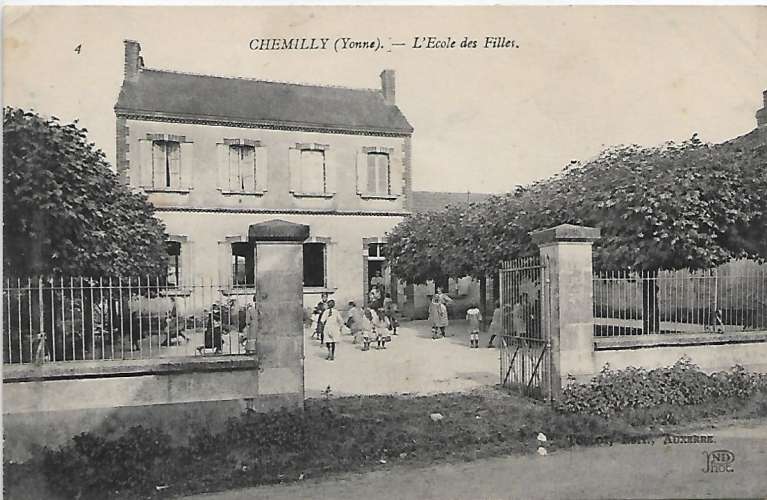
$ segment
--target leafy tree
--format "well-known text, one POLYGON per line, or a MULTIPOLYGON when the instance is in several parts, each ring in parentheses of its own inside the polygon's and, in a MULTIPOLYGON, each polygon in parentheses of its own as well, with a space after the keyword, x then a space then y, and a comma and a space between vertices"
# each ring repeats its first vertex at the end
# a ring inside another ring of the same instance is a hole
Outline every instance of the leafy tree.
POLYGON ((35 113, 9 107, 4 110, 3 188, 4 192, 4 252, 3 267, 6 275, 17 276, 52 274, 70 276, 164 276, 166 262, 164 225, 152 215, 153 209, 144 195, 132 192, 114 174, 101 151, 87 141, 86 131, 74 124, 61 125, 58 118, 46 119, 35 113))
MULTIPOLYGON (((166 274, 165 232, 163 224, 153 216, 153 208, 144 195, 131 192, 111 170, 102 152, 86 139, 86 131, 74 124, 61 125, 57 118, 47 119, 35 113, 13 108, 4 108, 3 186, 4 202, 3 269, 6 276, 18 277, 45 276, 83 276, 93 278, 127 276, 150 276, 164 279, 166 274)), ((12 329, 27 339, 44 329, 42 324, 32 324, 42 309, 46 324, 51 319, 54 324, 46 329, 46 352, 54 359, 76 359, 85 339, 70 328, 66 334, 61 316, 53 313, 59 301, 75 300, 83 306, 84 331, 93 332, 93 309, 106 298, 101 289, 72 291, 67 294, 46 284, 41 303, 36 294, 29 295, 31 316, 30 321, 18 321, 14 315, 9 315, 12 329)), ((25 340, 6 348, 7 359, 25 361, 37 356, 30 341, 25 340)), ((6 307, 15 311, 17 297, 9 297, 6 307)))
MULTIPOLYGON (((756 130, 747 135, 720 145, 705 144, 695 137, 682 143, 668 143, 658 147, 620 146, 608 149, 584 165, 572 164, 554 176, 462 210, 450 207, 442 212, 412 217, 395 228, 389 239, 390 258, 394 272, 405 280, 419 282, 436 270, 456 276, 469 275, 479 278, 495 273, 501 261, 534 253, 536 249, 529 232, 565 223, 601 227, 603 237, 594 244, 595 266, 598 270, 634 269, 655 275, 659 270, 710 268, 737 258, 764 259, 767 255, 767 152, 767 132, 756 130)), ((656 317, 657 295, 654 290, 644 290, 646 317, 656 317)), ((647 326, 653 331, 659 330, 656 324, 647 326)))

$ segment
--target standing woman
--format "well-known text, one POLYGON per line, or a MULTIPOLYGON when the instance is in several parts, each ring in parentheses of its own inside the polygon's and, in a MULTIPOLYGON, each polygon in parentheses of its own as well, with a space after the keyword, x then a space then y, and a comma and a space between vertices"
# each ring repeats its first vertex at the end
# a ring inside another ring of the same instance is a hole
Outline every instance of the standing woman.
POLYGON ((334 358, 336 343, 341 336, 343 325, 343 320, 340 313, 335 308, 335 301, 332 299, 327 302, 325 311, 322 314, 320 319, 324 326, 324 341, 328 351, 327 360, 334 360, 334 358))

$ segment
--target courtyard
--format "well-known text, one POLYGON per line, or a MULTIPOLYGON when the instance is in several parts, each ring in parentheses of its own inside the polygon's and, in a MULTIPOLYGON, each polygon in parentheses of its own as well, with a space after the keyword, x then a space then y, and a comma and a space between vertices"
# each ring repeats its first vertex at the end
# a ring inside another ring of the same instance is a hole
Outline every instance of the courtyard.
MULTIPOLYGON (((432 340, 430 326, 427 321, 402 322, 395 337, 386 345, 386 349, 377 350, 373 342, 369 351, 362 351, 360 345, 353 343, 352 335, 343 335, 338 344, 334 361, 326 360, 327 350, 316 340, 311 339, 311 331, 305 330, 305 389, 307 398, 321 397, 329 386, 332 396, 390 394, 426 394, 440 392, 457 392, 499 383, 499 349, 487 349, 488 334, 483 333, 480 338, 480 349, 470 349, 466 321, 451 321, 446 338, 432 340)), ((496 346, 501 340, 495 339, 496 346)))

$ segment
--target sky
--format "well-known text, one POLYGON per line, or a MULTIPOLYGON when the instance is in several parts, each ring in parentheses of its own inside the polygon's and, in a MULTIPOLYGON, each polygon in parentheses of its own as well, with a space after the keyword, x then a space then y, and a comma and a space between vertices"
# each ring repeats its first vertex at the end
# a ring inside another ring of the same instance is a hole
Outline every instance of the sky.
POLYGON ((69 122, 77 119, 89 132, 89 138, 115 162, 115 104, 123 75, 123 39, 139 40, 146 67, 197 73, 367 88, 380 88, 379 72, 388 68, 396 70, 396 102, 414 127, 413 146, 414 190, 500 192, 552 175, 572 160, 587 160, 611 145, 634 143, 646 145, 689 139, 695 132, 705 141, 718 142, 747 133, 756 126, 754 114, 762 105, 762 92, 767 89, 767 7, 347 7, 79 7, 5 7, 3 33, 3 105, 28 109, 69 122), (249 48, 251 38, 310 37, 380 39, 384 48, 378 51, 254 51, 249 48), (465 35, 481 44, 486 36, 505 36, 519 47, 508 49, 415 49, 414 37, 462 40, 465 35), (388 40, 406 45, 393 47, 388 40))

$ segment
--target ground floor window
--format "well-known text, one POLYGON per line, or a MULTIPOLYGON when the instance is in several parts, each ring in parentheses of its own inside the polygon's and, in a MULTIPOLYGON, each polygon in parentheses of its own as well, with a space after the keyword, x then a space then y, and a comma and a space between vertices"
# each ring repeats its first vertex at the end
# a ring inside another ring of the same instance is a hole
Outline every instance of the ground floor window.
POLYGON ((167 278, 166 282, 169 287, 178 287, 182 281, 180 280, 181 274, 181 243, 176 241, 168 241, 166 244, 166 251, 168 255, 168 259, 167 278))
POLYGON ((235 288, 251 288, 255 286, 255 245, 250 242, 235 242, 231 244, 232 270, 232 283, 235 288))
POLYGON ((312 243, 304 243, 303 248, 303 283, 304 287, 326 287, 326 245, 323 243, 310 242, 312 243))

